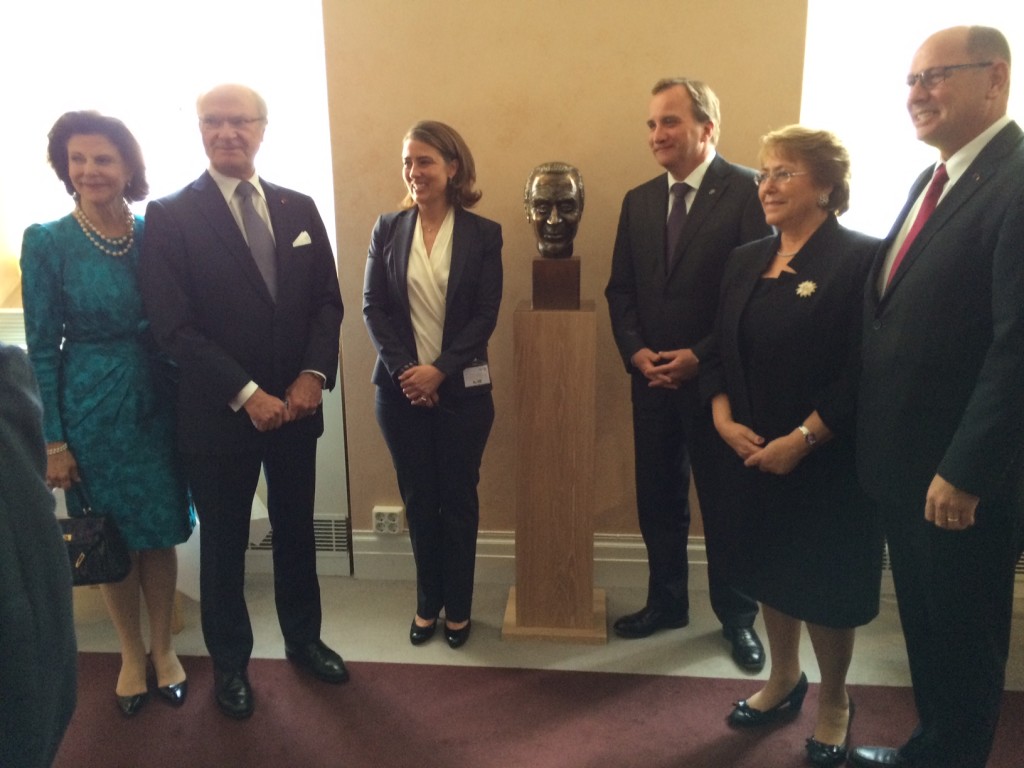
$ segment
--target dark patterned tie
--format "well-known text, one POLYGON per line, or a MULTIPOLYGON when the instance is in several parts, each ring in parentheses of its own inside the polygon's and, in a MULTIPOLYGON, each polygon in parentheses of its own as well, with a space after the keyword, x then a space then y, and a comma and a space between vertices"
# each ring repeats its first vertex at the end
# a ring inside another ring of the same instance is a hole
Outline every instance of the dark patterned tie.
POLYGON ((921 230, 926 222, 933 212, 948 180, 948 175, 944 164, 940 164, 934 174, 916 218, 893 263, 887 279, 886 285, 887 289, 899 266, 914 240, 921 230))
POLYGON ((267 225, 254 207, 253 196, 256 192, 255 188, 249 181, 241 181, 236 188, 236 193, 241 199, 242 218, 246 237, 252 255, 271 295, 276 300, 276 249, 272 235, 267 225))
POLYGON ((674 265, 675 254, 687 216, 685 197, 690 188, 686 182, 676 182, 671 187, 671 193, 673 197, 673 204, 666 223, 666 252, 665 256, 666 272, 671 272, 674 265))

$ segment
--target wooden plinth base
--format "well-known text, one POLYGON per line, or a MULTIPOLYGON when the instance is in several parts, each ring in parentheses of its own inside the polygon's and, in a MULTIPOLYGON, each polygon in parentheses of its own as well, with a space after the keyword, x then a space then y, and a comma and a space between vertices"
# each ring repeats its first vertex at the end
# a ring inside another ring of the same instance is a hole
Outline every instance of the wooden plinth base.
POLYGON ((591 627, 577 628, 553 627, 528 627, 516 625, 516 589, 513 585, 510 589, 502 629, 502 638, 508 640, 543 640, 566 643, 599 645, 607 643, 607 617, 606 594, 603 589, 593 589, 593 623, 591 627))

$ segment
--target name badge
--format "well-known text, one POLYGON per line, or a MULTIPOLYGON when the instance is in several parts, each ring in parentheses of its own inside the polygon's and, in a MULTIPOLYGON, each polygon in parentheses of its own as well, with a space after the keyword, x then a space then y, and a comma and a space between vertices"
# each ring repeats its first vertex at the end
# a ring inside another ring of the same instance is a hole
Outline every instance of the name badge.
POLYGON ((463 372, 464 386, 468 388, 483 386, 491 383, 488 366, 487 362, 465 368, 463 372))

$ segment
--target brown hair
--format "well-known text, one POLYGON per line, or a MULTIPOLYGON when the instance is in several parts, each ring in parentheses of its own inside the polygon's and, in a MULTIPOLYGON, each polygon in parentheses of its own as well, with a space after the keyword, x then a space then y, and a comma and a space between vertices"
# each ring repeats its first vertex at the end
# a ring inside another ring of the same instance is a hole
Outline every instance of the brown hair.
POLYGON ((850 156, 847 150, 835 134, 829 131, 812 129, 799 125, 789 125, 762 136, 759 159, 762 163, 768 152, 774 152, 804 162, 807 166, 814 182, 820 186, 833 186, 827 205, 823 206, 837 215, 844 213, 849 207, 850 156))
MULTIPOLYGON (((446 194, 449 203, 455 207, 470 208, 482 197, 482 192, 473 189, 476 180, 475 165, 472 154, 460 134, 453 128, 444 123, 436 121, 420 121, 413 125, 404 136, 403 141, 416 140, 427 144, 439 152, 446 163, 456 162, 457 170, 447 188, 446 194)), ((411 195, 407 194, 401 204, 403 208, 409 208, 415 205, 411 195)))
POLYGON ((64 184, 69 194, 76 194, 70 178, 67 145, 73 135, 101 135, 108 139, 117 149, 130 172, 130 177, 122 195, 125 199, 132 202, 143 200, 148 195, 149 189, 145 174, 145 166, 140 146, 134 136, 121 120, 92 111, 70 111, 60 116, 48 133, 48 160, 58 177, 64 184))
POLYGON ((692 112, 694 119, 701 123, 712 123, 711 144, 717 146, 720 135, 720 126, 721 120, 719 99, 709 86, 704 82, 683 77, 662 78, 653 87, 651 93, 655 95, 676 86, 681 86, 690 94, 692 106, 692 112))

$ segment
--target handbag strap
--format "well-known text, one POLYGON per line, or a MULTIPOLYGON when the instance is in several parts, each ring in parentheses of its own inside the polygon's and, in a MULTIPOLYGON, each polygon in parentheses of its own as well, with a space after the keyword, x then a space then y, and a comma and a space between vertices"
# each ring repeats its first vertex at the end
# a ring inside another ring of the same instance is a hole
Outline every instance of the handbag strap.
POLYGON ((73 491, 77 497, 82 507, 82 514, 85 516, 89 516, 94 514, 90 497, 85 488, 84 483, 80 481, 72 486, 73 491))

